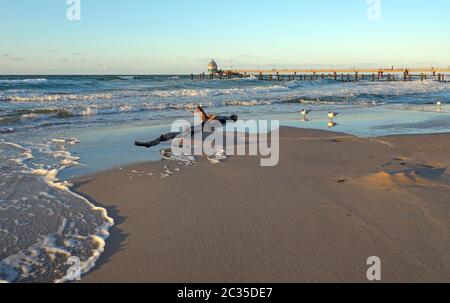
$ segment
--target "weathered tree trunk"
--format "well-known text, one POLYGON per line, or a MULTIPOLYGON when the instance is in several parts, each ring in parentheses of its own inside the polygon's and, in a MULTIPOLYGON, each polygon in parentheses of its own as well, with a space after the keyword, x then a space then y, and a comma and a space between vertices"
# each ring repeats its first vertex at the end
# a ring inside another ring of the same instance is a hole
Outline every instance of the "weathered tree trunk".
MULTIPOLYGON (((143 142, 135 141, 135 145, 137 146, 149 148, 158 145, 163 142, 169 141, 173 139, 182 134, 181 132, 171 132, 169 133, 163 134, 159 137, 151 141, 143 142)), ((222 124, 226 124, 229 120, 235 122, 238 120, 238 116, 236 114, 229 116, 209 116, 205 113, 201 107, 197 107, 197 112, 200 112, 203 121, 202 125, 202 129, 207 121, 218 121, 222 124)), ((193 125, 191 128, 191 135, 193 135, 196 129, 193 125)))
POLYGON ((160 143, 171 140, 175 138, 182 133, 178 132, 173 132, 171 133, 163 134, 158 138, 152 141, 144 142, 135 141, 135 145, 137 146, 149 148, 153 146, 159 145, 160 143))

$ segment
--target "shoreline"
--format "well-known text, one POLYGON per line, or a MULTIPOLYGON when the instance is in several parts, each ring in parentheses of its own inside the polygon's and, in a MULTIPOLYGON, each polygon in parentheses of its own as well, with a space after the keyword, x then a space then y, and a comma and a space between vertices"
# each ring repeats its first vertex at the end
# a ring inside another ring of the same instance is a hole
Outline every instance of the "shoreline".
MULTIPOLYGON (((304 104, 304 108, 309 108, 313 110, 308 116, 308 121, 302 121, 299 112, 299 105, 295 105, 291 112, 281 112, 277 114, 259 113, 245 113, 239 116, 244 120, 279 120, 281 126, 315 130, 316 129, 349 134, 364 138, 395 135, 447 133, 450 128, 448 105, 438 108, 434 104, 422 105, 413 105, 389 104, 373 106, 353 106, 347 107, 347 105, 325 106, 308 105, 304 104), (340 113, 336 120, 337 124, 329 128, 327 114, 330 108, 340 113)), ((159 160, 159 153, 154 150, 136 149, 133 145, 133 140, 146 141, 170 130, 170 124, 153 124, 149 125, 141 124, 132 124, 116 127, 98 127, 73 135, 82 141, 72 149, 85 161, 82 166, 70 167, 62 172, 61 178, 65 180, 94 173, 98 171, 116 168, 136 162, 155 161, 159 160)), ((190 121, 191 116, 187 116, 183 119, 190 121)))
POLYGON ((280 162, 278 167, 261 168, 257 157, 245 157, 233 156, 217 166, 200 160, 194 167, 183 168, 164 179, 157 174, 168 167, 174 172, 179 164, 174 161, 159 161, 134 164, 77 178, 71 190, 107 210, 116 223, 110 230, 110 237, 97 265, 87 275, 82 277, 82 282, 333 282, 367 282, 365 275, 367 257, 378 254, 386 267, 382 281, 417 282, 448 281, 450 269, 444 261, 449 259, 448 224, 440 214, 450 209, 443 201, 449 196, 449 184, 445 170, 438 176, 434 172, 450 164, 449 144, 435 139, 441 137, 450 142, 450 133, 423 135, 399 135, 365 138, 329 131, 280 127, 280 162), (436 200, 438 205, 429 205, 430 198, 436 200), (417 139, 421 140, 421 147, 417 147, 417 139), (420 243, 416 239, 424 240, 427 245, 420 243), (410 172, 420 172, 418 177, 410 172))

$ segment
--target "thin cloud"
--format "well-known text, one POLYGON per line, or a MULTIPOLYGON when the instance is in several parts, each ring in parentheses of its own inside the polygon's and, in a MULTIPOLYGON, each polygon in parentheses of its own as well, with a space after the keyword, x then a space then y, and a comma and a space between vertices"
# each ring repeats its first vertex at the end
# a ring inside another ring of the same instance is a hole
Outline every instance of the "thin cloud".
POLYGON ((26 58, 18 57, 14 57, 9 59, 12 61, 25 61, 28 59, 26 58))
POLYGON ((27 60, 27 58, 21 57, 16 57, 9 54, 2 54, 0 57, 4 59, 6 61, 23 61, 27 60))
POLYGON ((77 56, 81 56, 81 54, 77 52, 70 52, 55 50, 47 50, 48 53, 58 54, 65 55, 77 56))

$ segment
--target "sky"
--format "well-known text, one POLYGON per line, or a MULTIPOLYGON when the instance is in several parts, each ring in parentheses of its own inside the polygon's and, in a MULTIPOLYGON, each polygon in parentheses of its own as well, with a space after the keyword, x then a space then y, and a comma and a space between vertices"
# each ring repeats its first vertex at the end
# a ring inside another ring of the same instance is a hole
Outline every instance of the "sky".
POLYGON ((353 67, 431 67, 450 67, 450 0, 229 0, 80 0, 80 20, 70 21, 67 17, 68 10, 73 13, 76 6, 66 3, 78 0, 0 0, 0 74, 175 74, 198 73, 204 71, 211 58, 215 59, 220 68, 259 68, 263 69, 282 68, 353 67), (372 2, 380 1, 380 11, 372 2))

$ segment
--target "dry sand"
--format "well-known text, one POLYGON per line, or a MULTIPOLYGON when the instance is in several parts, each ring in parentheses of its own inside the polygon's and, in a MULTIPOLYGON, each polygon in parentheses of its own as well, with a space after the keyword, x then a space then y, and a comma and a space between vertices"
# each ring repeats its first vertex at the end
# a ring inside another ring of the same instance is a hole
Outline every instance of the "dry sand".
POLYGON ((83 177, 76 180, 76 191, 105 207, 116 222, 104 253, 95 269, 82 278, 84 282, 366 282, 367 260, 368 256, 379 256, 382 262, 382 282, 450 282, 450 181, 446 168, 450 166, 450 134, 399 136, 368 139, 326 131, 282 128, 280 135, 280 161, 277 167, 260 167, 259 157, 232 157, 217 166, 201 160, 195 167, 183 168, 169 177, 161 178, 165 164, 174 171, 177 161, 164 161, 140 164, 83 177))

